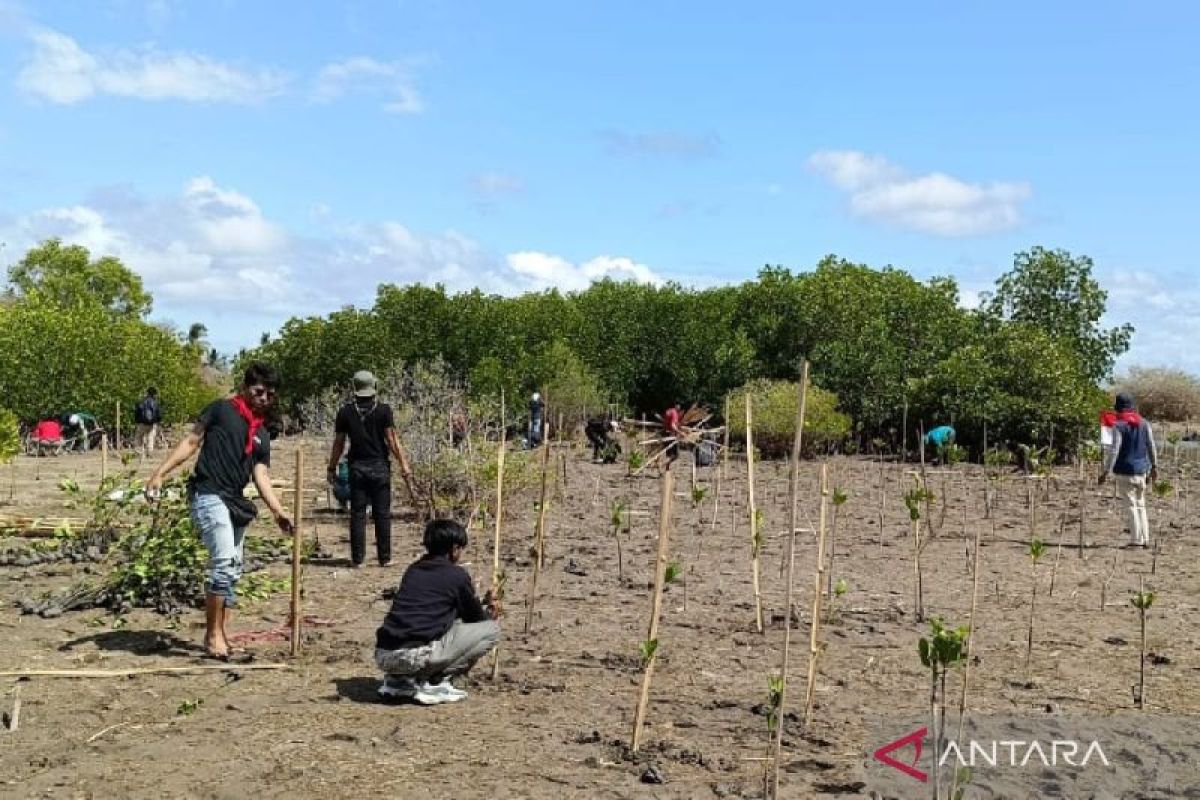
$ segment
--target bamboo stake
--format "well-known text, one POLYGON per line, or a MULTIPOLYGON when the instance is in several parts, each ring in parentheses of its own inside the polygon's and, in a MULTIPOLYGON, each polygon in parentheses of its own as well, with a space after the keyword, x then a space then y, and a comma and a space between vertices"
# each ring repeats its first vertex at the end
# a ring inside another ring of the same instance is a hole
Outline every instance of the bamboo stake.
MULTIPOLYGON (((789 520, 789 530, 794 532, 799 523, 798 501, 800 461, 802 449, 803 428, 806 411, 807 388, 809 371, 809 362, 805 360, 802 366, 801 382, 798 393, 798 408, 796 426, 791 457, 789 494, 791 501, 789 520)), ((789 551, 787 559, 780 562, 780 579, 784 576, 785 569, 790 569, 791 552, 789 551)))
POLYGON ((810 623, 810 646, 804 719, 804 728, 808 727, 811 720, 815 694, 818 658, 820 650, 819 642, 822 593, 821 589, 824 576, 824 551, 826 528, 826 513, 829 490, 828 485, 827 466, 822 464, 820 479, 820 492, 821 496, 819 509, 818 540, 812 617, 810 623))
POLYGON ((777 799, 779 790, 780 760, 785 714, 786 693, 790 662, 790 652, 792 625, 792 609, 794 593, 794 576, 795 542, 799 518, 799 462, 802 445, 802 437, 806 403, 806 392, 808 380, 809 364, 807 360, 803 363, 799 395, 799 403, 793 444, 790 483, 790 516, 787 558, 784 644, 780 674, 780 693, 777 714, 777 721, 772 761, 774 774, 771 786, 771 796, 777 799))
POLYGON ((636 753, 640 746, 642 728, 645 720, 654 668, 657 660, 657 646, 659 627, 662 610, 666 568, 669 556, 669 542, 673 493, 673 473, 669 468, 662 472, 660 480, 661 486, 659 530, 651 614, 646 641, 651 650, 644 666, 643 677, 636 709, 632 735, 631 750, 636 753))
MULTIPOLYGON (((502 532, 503 508, 503 489, 506 443, 505 399, 502 388, 500 411, 500 440, 497 455, 497 469, 495 523, 493 544, 492 587, 494 601, 499 604, 502 598, 500 555, 502 532)), ((492 653, 491 679, 495 680, 498 674, 500 646, 498 642, 492 653)))
POLYGON ((291 582, 291 656, 296 657, 300 651, 301 625, 301 610, 300 587, 302 539, 303 484, 304 451, 302 445, 297 451, 294 484, 293 535, 291 582))
MULTIPOLYGON (((981 528, 977 526, 975 534, 973 561, 973 576, 971 609, 968 621, 968 636, 959 706, 958 734, 955 741, 962 742, 963 738, 964 722, 971 663, 973 644, 975 637, 975 619, 977 608, 981 535, 981 528)), ((994 519, 991 524, 993 532, 995 525, 994 519)), ((954 792, 952 788, 951 794, 953 798, 954 792)), ((954 782, 957 783, 957 775, 954 782)))
POLYGON ((155 674, 182 674, 194 672, 210 672, 214 671, 237 672, 252 670, 286 670, 292 668, 287 664, 255 664, 211 664, 165 667, 152 667, 110 670, 95 669, 73 670, 20 670, 0 672, 0 678, 31 678, 35 677, 58 678, 113 678, 155 674))
POLYGON ((105 483, 108 473, 108 436, 103 436, 100 441, 101 449, 101 471, 100 482, 102 488, 105 483))
POLYGON ((121 428, 121 404, 119 400, 115 403, 115 423, 114 428, 115 434, 114 443, 118 452, 122 451, 121 428))
POLYGON ((759 554, 762 537, 758 519, 758 511, 755 498, 754 459, 752 429, 753 422, 752 411, 752 398, 748 389, 745 394, 746 448, 748 484, 748 505, 752 551, 752 579, 755 608, 755 626, 758 633, 764 633, 763 614, 760 583, 760 565, 759 554))
POLYGON ((534 568, 530 584, 524 631, 528 634, 532 629, 538 580, 544 561, 544 533, 546 509, 549 451, 545 425, 543 421, 543 440, 541 460, 541 485, 538 517, 536 525, 533 559, 534 559, 534 568))
POLYGON ((727 393, 725 397, 723 443, 722 452, 721 477, 724 477, 726 472, 729 458, 731 420, 729 419, 730 407, 729 395, 727 393))

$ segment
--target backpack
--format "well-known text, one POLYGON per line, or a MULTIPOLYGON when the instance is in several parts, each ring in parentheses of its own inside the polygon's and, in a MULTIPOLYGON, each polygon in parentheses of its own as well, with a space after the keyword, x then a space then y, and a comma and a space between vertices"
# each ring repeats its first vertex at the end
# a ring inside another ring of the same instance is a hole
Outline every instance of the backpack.
POLYGON ((135 412, 135 418, 138 423, 145 424, 152 424, 156 421, 154 412, 153 403, 149 398, 143 398, 136 407, 135 412))

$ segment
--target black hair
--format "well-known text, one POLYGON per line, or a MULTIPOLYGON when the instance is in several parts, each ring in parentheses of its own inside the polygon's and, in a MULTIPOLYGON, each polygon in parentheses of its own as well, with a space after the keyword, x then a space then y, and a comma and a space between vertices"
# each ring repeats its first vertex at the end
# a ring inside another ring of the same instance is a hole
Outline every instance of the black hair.
POLYGON ((271 389, 278 389, 280 382, 280 376, 277 370, 264 362, 254 361, 245 369, 242 385, 249 386, 261 385, 271 389))
POLYGON ((468 543, 468 534, 461 524, 451 519, 436 519, 430 521, 426 526, 423 536, 423 544, 429 554, 437 556, 444 555, 449 555, 455 546, 465 548, 468 543))
POLYGON ((156 397, 158 392, 156 387, 150 386, 147 390, 147 395, 151 397, 156 397))

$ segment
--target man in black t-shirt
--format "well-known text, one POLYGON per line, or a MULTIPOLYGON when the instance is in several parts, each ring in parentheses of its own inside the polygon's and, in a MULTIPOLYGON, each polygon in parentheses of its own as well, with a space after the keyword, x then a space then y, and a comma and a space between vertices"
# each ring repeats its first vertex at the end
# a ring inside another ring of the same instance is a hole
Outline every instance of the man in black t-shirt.
POLYGON ((372 373, 364 370, 356 373, 353 378, 355 399, 340 409, 335 422, 335 438, 332 448, 327 472, 331 483, 336 479, 336 470, 349 438, 348 458, 351 494, 350 540, 352 561, 355 568, 363 566, 366 555, 366 508, 371 507, 375 531, 377 555, 380 566, 385 567, 391 564, 391 473, 389 454, 394 455, 411 494, 411 470, 396 433, 393 412, 390 406, 378 400, 376 379, 372 373))
POLYGON ((203 409, 193 427, 145 484, 147 499, 156 500, 165 477, 199 451, 199 457, 187 487, 192 520, 209 552, 209 575, 206 584, 206 625, 205 648, 209 656, 228 661, 230 654, 226 625, 236 602, 236 585, 241 576, 243 544, 246 528, 258 513, 253 503, 244 496, 245 487, 252 479, 280 529, 291 534, 294 526, 273 491, 270 476, 270 438, 264 420, 274 400, 279 381, 278 374, 269 366, 255 361, 246 369, 241 389, 231 398, 215 401, 203 409))
POLYGON ((464 528, 452 520, 440 519, 428 522, 422 538, 427 554, 408 567, 393 598, 389 612, 376 633, 375 662, 386 676, 378 691, 380 697, 412 700, 427 705, 459 701, 466 698, 467 693, 453 686, 449 679, 464 674, 497 643, 500 636, 498 604, 490 592, 480 602, 469 574, 458 563, 469 539, 464 528))

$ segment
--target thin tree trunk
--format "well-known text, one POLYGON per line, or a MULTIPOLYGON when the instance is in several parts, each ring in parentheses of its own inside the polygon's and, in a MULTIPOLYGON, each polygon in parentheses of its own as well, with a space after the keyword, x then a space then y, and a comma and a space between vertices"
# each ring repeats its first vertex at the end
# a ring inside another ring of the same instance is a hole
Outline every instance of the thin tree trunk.
POLYGON ((655 574, 651 613, 646 642, 652 643, 653 651, 644 666, 642 683, 636 708, 631 745, 631 750, 636 753, 640 748, 641 734, 647 710, 654 668, 657 660, 659 627, 662 609, 666 567, 669 555, 669 541, 673 492, 673 472, 668 468, 661 473, 660 512, 657 553, 655 563, 655 574))

